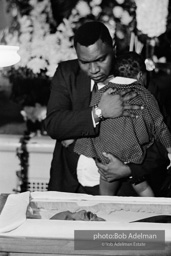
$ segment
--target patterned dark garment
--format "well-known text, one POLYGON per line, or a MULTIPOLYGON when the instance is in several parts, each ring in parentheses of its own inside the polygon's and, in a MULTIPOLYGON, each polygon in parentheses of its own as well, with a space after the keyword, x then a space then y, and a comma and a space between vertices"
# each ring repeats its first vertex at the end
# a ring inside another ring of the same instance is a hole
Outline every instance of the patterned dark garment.
POLYGON ((81 154, 86 156, 100 159, 103 163, 107 163, 106 159, 101 152, 111 153, 123 162, 130 162, 138 164, 142 163, 145 156, 146 150, 149 147, 153 144, 154 140, 159 140, 166 148, 171 146, 171 135, 167 127, 163 121, 163 117, 159 109, 158 104, 154 97, 147 89, 137 82, 130 84, 115 84, 110 82, 100 90, 99 89, 96 93, 92 93, 92 97, 91 101, 90 106, 93 106, 99 103, 102 93, 109 88, 116 88, 118 93, 125 89, 129 88, 135 91, 137 95, 134 99, 130 100, 129 103, 144 106, 144 109, 139 111, 135 110, 133 112, 138 115, 138 118, 125 117, 123 116, 117 118, 111 119, 106 119, 100 122, 100 131, 98 136, 93 138, 82 138, 75 141, 74 151, 80 155, 81 154))

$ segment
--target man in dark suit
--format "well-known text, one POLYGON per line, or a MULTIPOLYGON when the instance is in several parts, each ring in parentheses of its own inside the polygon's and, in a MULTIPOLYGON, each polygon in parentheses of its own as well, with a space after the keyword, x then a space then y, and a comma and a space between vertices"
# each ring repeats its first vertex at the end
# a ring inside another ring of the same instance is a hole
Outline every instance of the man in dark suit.
MULTIPOLYGON (((104 84, 111 75, 112 67, 114 63, 114 59, 113 42, 108 30, 104 24, 99 22, 87 22, 78 29, 75 35, 74 42, 78 59, 64 62, 59 64, 52 81, 52 88, 47 110, 47 117, 45 121, 46 128, 49 135, 56 140, 56 144, 53 156, 50 173, 49 190, 71 192, 77 192, 94 194, 98 194, 98 185, 93 187, 84 186, 78 182, 77 175, 77 166, 80 159, 78 155, 73 152, 73 143, 65 148, 62 141, 72 139, 95 136, 98 134, 100 125, 104 118, 116 118, 121 115, 130 116, 135 119, 133 111, 138 109, 143 112, 142 106, 128 105, 127 101, 137 95, 129 90, 123 92, 119 95, 110 89, 103 94, 97 106, 90 107, 91 93, 96 84, 104 84)), ((158 151, 158 145, 154 144, 149 151, 146 160, 142 165, 128 164, 123 163, 110 154, 105 155, 109 160, 109 164, 103 165, 97 162, 97 165, 108 181, 112 180, 123 179, 122 186, 117 195, 132 195, 133 191, 129 191, 130 187, 128 181, 135 183, 141 182, 147 174, 152 173, 158 169, 165 169, 168 163, 166 152, 162 153, 160 147, 158 151)))

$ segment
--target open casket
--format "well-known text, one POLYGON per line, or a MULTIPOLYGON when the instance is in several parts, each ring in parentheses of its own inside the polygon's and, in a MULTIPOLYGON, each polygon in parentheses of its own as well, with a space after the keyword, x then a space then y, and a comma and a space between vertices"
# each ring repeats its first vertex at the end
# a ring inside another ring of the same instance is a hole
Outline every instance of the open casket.
POLYGON ((4 207, 0 216, 0 252, 20 253, 23 255, 37 254, 56 255, 171 255, 171 202, 170 198, 157 198, 125 197, 93 196, 89 195, 55 192, 27 192, 19 194, 13 194, 9 195, 4 207), (67 211, 78 212, 81 210, 89 211, 106 220, 104 221, 93 221, 51 220, 51 217, 57 213, 67 211))

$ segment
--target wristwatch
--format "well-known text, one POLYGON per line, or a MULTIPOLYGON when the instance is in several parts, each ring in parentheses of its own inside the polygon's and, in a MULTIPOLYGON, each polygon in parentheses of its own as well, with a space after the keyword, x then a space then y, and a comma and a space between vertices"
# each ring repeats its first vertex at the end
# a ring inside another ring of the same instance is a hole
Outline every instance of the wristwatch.
POLYGON ((103 120, 102 110, 97 106, 99 105, 95 105, 94 108, 95 114, 99 119, 103 120))

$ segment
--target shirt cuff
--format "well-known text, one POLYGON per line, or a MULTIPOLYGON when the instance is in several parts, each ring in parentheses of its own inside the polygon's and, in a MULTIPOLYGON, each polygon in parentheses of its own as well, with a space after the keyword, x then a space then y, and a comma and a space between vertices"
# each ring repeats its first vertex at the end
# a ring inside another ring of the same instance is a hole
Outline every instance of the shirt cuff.
POLYGON ((168 157, 170 161, 169 165, 167 167, 168 170, 171 166, 171 153, 168 153, 168 157))
POLYGON ((130 174, 129 179, 130 183, 135 185, 140 183, 146 180, 146 176, 142 173, 142 167, 138 166, 139 165, 134 166, 134 164, 130 164, 132 163, 128 164, 127 164, 130 168, 131 172, 131 176, 130 174))
POLYGON ((95 120, 93 114, 93 108, 91 112, 92 117, 93 125, 95 129, 96 127, 99 123, 100 122, 95 122, 95 120))

